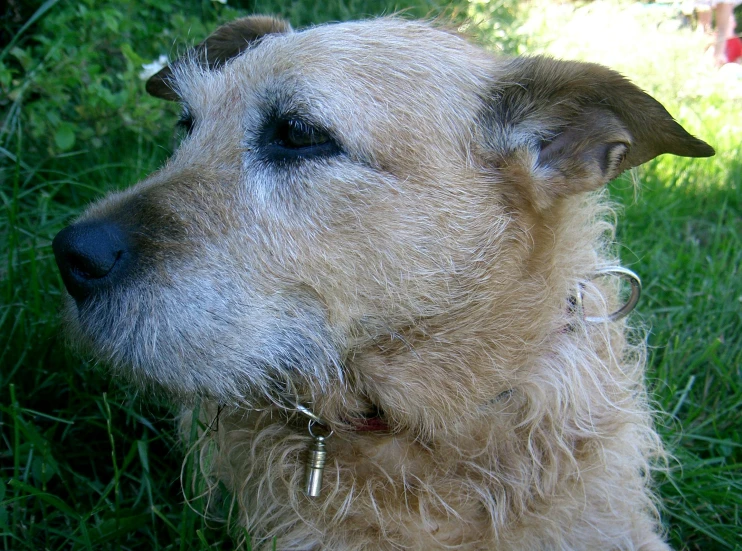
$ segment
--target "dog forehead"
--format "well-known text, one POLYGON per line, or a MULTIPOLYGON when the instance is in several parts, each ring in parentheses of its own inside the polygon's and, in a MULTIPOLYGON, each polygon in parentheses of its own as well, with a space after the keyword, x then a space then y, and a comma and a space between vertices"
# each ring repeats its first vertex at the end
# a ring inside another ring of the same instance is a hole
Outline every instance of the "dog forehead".
POLYGON ((266 36, 259 44, 233 61, 227 69, 238 85, 261 96, 294 95, 300 103, 337 128, 372 128, 385 133, 385 128, 424 121, 432 130, 446 128, 452 132, 464 122, 469 123, 481 107, 481 98, 496 70, 496 58, 457 35, 419 22, 408 22, 391 18, 318 26, 300 32, 266 36))
POLYGON ((386 93, 403 88, 426 85, 436 88, 465 89, 478 84, 477 71, 491 64, 491 58, 479 49, 454 34, 419 23, 387 19, 375 20, 318 26, 301 32, 270 36, 254 50, 249 51, 236 63, 243 65, 258 65, 272 74, 284 72, 298 78, 310 80, 315 88, 327 87, 334 90, 339 85, 358 90, 381 90, 386 93))
POLYGON ((500 66, 496 57, 455 34, 422 23, 383 18, 374 20, 317 26, 300 32, 268 35, 220 68, 208 71, 193 61, 175 69, 177 88, 192 112, 208 126, 218 126, 222 135, 228 127, 237 132, 258 128, 265 117, 276 113, 289 116, 304 116, 340 137, 348 151, 384 164, 404 151, 412 152, 404 158, 427 156, 427 150, 446 148, 449 155, 457 151, 464 152, 471 140, 472 125, 482 108, 482 100, 500 66))
MULTIPOLYGON (((492 65, 493 57, 480 48, 471 44, 457 34, 424 23, 390 18, 321 25, 300 31, 266 35, 216 71, 206 71, 214 76, 220 72, 255 80, 275 77, 282 74, 306 76, 322 75, 327 79, 348 80, 354 77, 368 84, 373 76, 378 84, 412 77, 417 80, 433 80, 440 77, 453 77, 454 81, 466 82, 468 74, 492 65)), ((176 71, 177 80, 205 79, 206 75, 199 67, 199 62, 194 57, 176 71)))
POLYGON ((270 36, 265 42, 266 46, 273 45, 293 48, 293 54, 304 63, 326 61, 331 58, 348 69, 353 66, 377 66, 404 68, 408 66, 418 66, 441 70, 447 66, 464 66, 471 55, 481 49, 468 42, 458 34, 417 21, 407 21, 391 18, 382 18, 370 20, 320 25, 297 32, 270 36))

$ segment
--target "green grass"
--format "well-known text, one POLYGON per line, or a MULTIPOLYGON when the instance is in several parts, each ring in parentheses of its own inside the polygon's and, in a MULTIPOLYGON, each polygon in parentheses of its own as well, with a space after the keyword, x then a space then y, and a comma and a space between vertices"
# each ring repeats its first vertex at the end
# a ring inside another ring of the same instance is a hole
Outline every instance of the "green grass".
POLYGON ((639 314, 651 330, 649 379, 657 404, 664 413, 658 420, 663 437, 672 455, 668 473, 657 475, 673 542, 680 549, 740 549, 742 490, 742 324, 742 288, 739 271, 742 261, 742 167, 738 164, 730 169, 724 184, 710 188, 702 184, 708 173, 719 169, 719 163, 705 170, 697 165, 664 160, 643 171, 640 198, 633 202, 634 188, 617 184, 613 195, 627 206, 618 232, 624 262, 641 275, 645 286, 639 314), (668 171, 677 178, 666 179, 668 171))
MULTIPOLYGON (((232 549, 236 544, 219 522, 206 520, 185 504, 180 482, 183 448, 175 439, 170 409, 110 380, 105 371, 68 352, 60 336, 58 315, 63 289, 51 255, 50 239, 87 204, 110 189, 127 186, 161 164, 171 149, 175 110, 143 96, 139 65, 176 49, 172 45, 199 38, 217 21, 235 16, 236 10, 216 3, 52 1, 34 4, 18 23, 0 29, 4 36, 17 37, 11 48, 0 47, 0 249, 0 400, 0 547, 13 550, 62 549, 232 549), (23 22, 31 19, 39 7, 34 23, 21 33, 23 22)), ((742 117, 739 113, 739 86, 703 66, 701 38, 688 32, 657 34, 657 12, 635 12, 603 2, 576 9, 573 4, 531 10, 521 25, 505 26, 517 13, 505 4, 461 4, 458 11, 488 17, 478 28, 488 43, 535 53, 546 49, 566 57, 597 59, 617 67, 661 99, 685 126, 718 148, 718 156, 710 160, 661 159, 638 171, 639 192, 625 179, 612 184, 612 194, 624 207, 617 232, 624 263, 642 275, 645 289, 638 316, 651 330, 650 384, 658 407, 664 412, 657 422, 673 456, 667 471, 656 476, 673 546, 691 550, 740 549, 742 490, 742 285, 739 271, 742 264, 742 117), (579 29, 598 30, 602 40, 600 47, 579 29)), ((296 25, 394 10, 392 3, 354 1, 258 3, 256 11, 283 13, 296 25)), ((185 484, 196 511, 202 509, 197 487, 185 484)), ((437 5, 428 2, 412 12, 426 15, 437 5)), ((199 465, 185 463, 184 481, 199 465)))

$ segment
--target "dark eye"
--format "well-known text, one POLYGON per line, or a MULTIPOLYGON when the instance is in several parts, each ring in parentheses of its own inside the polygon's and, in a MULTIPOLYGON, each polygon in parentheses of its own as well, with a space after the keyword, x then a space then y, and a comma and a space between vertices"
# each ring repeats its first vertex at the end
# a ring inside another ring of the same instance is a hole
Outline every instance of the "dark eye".
POLYGON ((180 118, 176 124, 176 127, 184 131, 187 135, 191 134, 193 130, 195 125, 195 121, 193 117, 187 109, 184 109, 182 113, 180 118))
POLYGON ((330 139, 328 135, 307 123, 298 119, 290 119, 285 121, 281 121, 277 128, 274 143, 283 147, 293 149, 300 149, 329 143, 330 139))
POLYGON ((275 119, 264 128, 262 136, 263 147, 267 159, 276 162, 285 162, 311 158, 325 157, 334 155, 340 152, 340 147, 327 131, 321 129, 305 120, 296 117, 275 119))

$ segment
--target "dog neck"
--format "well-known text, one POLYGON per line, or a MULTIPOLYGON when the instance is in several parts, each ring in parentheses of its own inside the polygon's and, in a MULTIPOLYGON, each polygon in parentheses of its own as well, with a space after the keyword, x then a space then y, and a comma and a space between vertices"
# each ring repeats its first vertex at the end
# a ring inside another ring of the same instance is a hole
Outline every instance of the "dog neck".
MULTIPOLYGON (((567 308, 571 316, 576 318, 575 324, 607 323, 617 321, 630 313, 638 301, 641 291, 641 282, 638 276, 631 271, 619 266, 611 266, 599 270, 584 282, 578 284, 574 294, 567 298, 567 308), (583 290, 588 281, 602 277, 617 277, 629 283, 632 290, 627 301, 617 310, 605 316, 593 317, 586 314, 583 307, 583 290)), ((305 465, 305 480, 304 489, 306 496, 314 498, 320 495, 322 487, 322 478, 327 456, 325 441, 332 436, 334 431, 332 426, 306 406, 296 403, 293 409, 309 418, 308 431, 313 440, 307 452, 307 459, 305 465)), ((393 432, 384 418, 382 409, 375 407, 369 414, 360 417, 348 419, 342 424, 356 433, 393 432)), ((514 390, 510 389, 497 395, 494 401, 498 401, 511 395, 514 390)), ((571 332, 575 330, 577 326, 571 324, 563 330, 571 332)))
MULTIPOLYGON (((576 291, 567 298, 567 308, 574 322, 564 327, 563 331, 567 332, 574 331, 578 323, 592 324, 613 322, 621 319, 629 314, 635 307, 640 297, 641 291, 641 279, 632 271, 620 266, 610 266, 596 270, 593 275, 577 285, 576 291), (617 277, 630 284, 630 293, 625 303, 615 311, 605 316, 592 316, 585 312, 583 305, 583 290, 587 282, 602 277, 617 277)), ((356 432, 391 432, 392 430, 386 421, 382 410, 375 406, 367 415, 346 419, 344 424, 346 428, 356 432)), ((295 403, 294 409, 307 417, 315 423, 330 429, 330 424, 312 411, 309 407, 295 403)), ((504 395, 512 393, 509 389, 494 399, 498 400, 504 395)))
MULTIPOLYGON (((358 432, 390 432, 390 427, 383 417, 383 413, 380 409, 375 407, 368 415, 347 419, 344 424, 353 431, 358 432)), ((292 407, 297 411, 308 418, 311 423, 330 429, 330 424, 308 407, 297 403, 292 407)))
POLYGON ((383 416, 383 414, 377 407, 371 415, 350 419, 347 424, 356 432, 390 432, 390 428, 383 416))

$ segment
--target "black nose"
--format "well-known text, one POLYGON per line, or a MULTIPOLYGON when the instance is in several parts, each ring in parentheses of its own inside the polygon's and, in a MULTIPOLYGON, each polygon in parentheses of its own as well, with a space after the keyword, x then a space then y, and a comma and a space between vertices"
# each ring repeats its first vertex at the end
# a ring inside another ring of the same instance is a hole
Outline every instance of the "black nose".
POLYGON ((52 248, 65 285, 71 296, 79 303, 98 291, 115 285, 125 276, 131 263, 131 251, 127 243, 127 235, 117 224, 101 221, 92 221, 72 225, 59 232, 53 241, 52 248))

